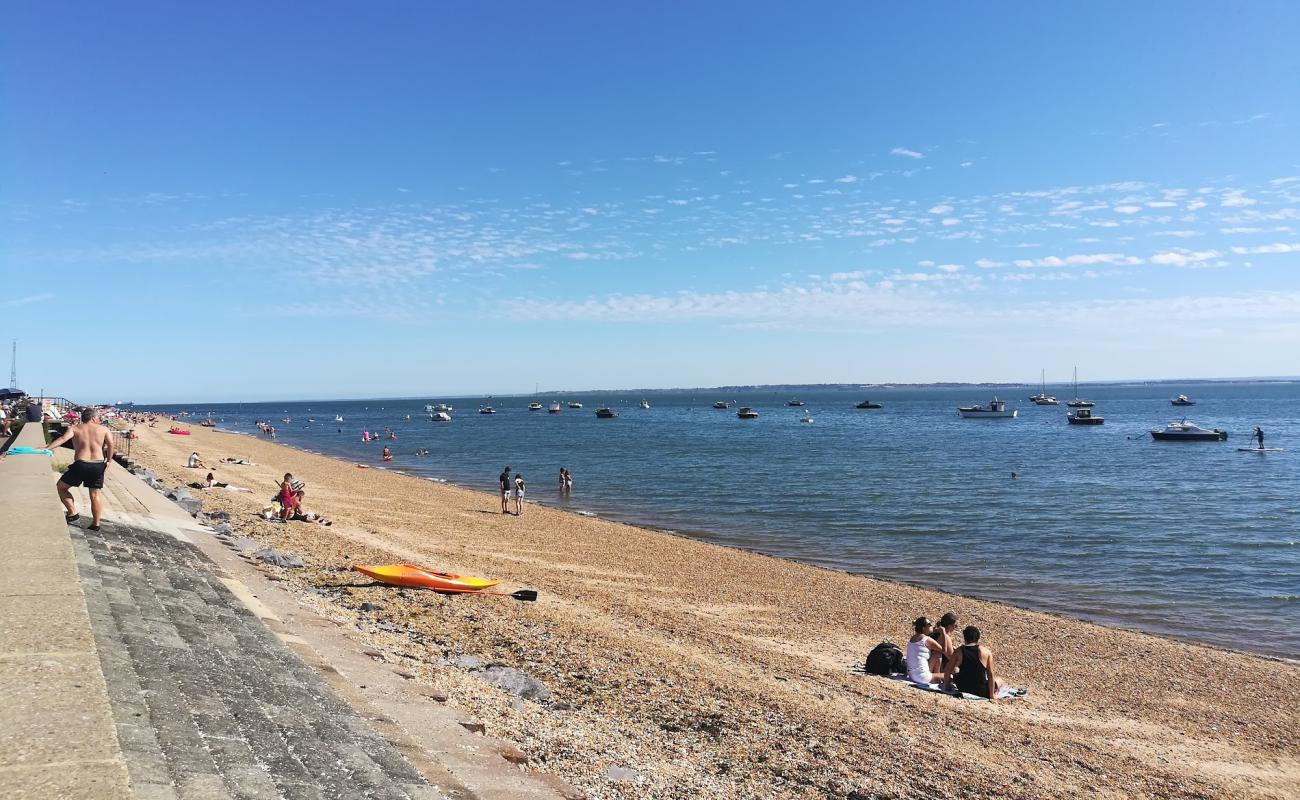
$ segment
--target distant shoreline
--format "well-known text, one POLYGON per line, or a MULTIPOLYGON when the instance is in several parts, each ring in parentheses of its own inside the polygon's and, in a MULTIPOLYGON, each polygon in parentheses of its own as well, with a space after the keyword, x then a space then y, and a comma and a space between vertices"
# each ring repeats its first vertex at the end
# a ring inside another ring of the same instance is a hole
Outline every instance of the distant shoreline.
MULTIPOLYGON (((565 397, 596 394, 649 396, 688 393, 760 392, 786 393, 821 392, 846 392, 972 388, 995 389, 1037 389, 1041 384, 1033 382, 941 382, 919 383, 882 382, 878 383, 843 383, 738 385, 704 387, 638 388, 613 389, 609 388, 551 389, 518 393, 435 394, 389 396, 322 398, 279 398, 212 401, 202 400, 163 402, 135 402, 136 410, 176 406, 257 404, 272 403, 316 403, 400 401, 430 402, 430 398, 444 400, 539 397, 565 397)), ((1279 376, 1273 377, 1160 379, 1080 381, 1079 387, 1112 387, 1291 384, 1300 382, 1300 376, 1279 376)), ((1054 381, 1046 385, 1053 388, 1073 386, 1073 381, 1054 381)))

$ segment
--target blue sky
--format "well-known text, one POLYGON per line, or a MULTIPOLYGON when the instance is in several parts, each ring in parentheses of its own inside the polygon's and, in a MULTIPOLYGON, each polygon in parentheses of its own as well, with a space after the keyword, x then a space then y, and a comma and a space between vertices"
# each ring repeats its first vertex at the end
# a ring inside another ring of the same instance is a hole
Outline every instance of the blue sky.
POLYGON ((309 4, 5 4, 0 25, 0 335, 19 339, 21 385, 85 399, 198 400, 529 392, 542 388, 667 387, 740 383, 969 380, 1066 379, 1076 363, 1084 379, 1300 374, 1300 5, 1172 3, 1040 4, 662 4, 309 4))

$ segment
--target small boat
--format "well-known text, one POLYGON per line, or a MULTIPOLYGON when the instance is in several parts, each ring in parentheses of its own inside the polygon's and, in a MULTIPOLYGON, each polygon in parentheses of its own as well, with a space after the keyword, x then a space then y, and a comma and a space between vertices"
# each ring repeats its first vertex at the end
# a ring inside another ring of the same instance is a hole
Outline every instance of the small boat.
POLYGON ((1104 418, 1099 416, 1095 416, 1090 408, 1079 408, 1068 413, 1067 418, 1068 423, 1074 425, 1099 425, 1104 424, 1104 418))
POLYGON ((881 403, 874 403, 867 400, 865 400, 854 405, 856 409, 879 409, 883 407, 881 403))
POLYGON ((1094 401, 1079 398, 1077 376, 1077 366, 1074 369, 1074 399, 1066 403, 1067 407, 1072 408, 1092 408, 1096 405, 1094 401))
POLYGON ((430 415, 431 421, 442 422, 450 422, 452 418, 447 412, 438 411, 430 415))
POLYGON ((814 419, 809 413, 805 413, 800 419, 800 423, 813 423, 814 419))
POLYGON ((336 415, 335 420, 335 422, 343 422, 344 420, 343 416, 339 415, 336 415))
POLYGON ((562 409, 561 404, 557 402, 552 404, 548 409, 548 413, 553 414, 558 414, 562 413, 562 409))
POLYGON ((215 428, 216 424, 212 419, 212 414, 210 411, 208 417, 206 420, 199 422, 200 426, 210 428, 215 428))
POLYGON ((652 407, 647 400, 642 399, 639 404, 640 409, 649 409, 652 407))
POLYGON ((583 408, 583 404, 581 402, 573 401, 568 403, 568 407, 571 409, 579 409, 583 408))
POLYGON ((797 399, 792 399, 785 404, 790 407, 802 407, 806 405, 804 401, 797 399))
POLYGON ((726 401, 718 401, 713 404, 713 408, 718 409, 726 409, 730 408, 731 404, 726 401))
POLYGON ((497 413, 493 407, 489 406, 481 406, 478 411, 479 414, 493 414, 497 413))
POLYGON ((355 570, 383 583, 398 586, 451 591, 478 591, 498 584, 498 581, 433 571, 409 564, 370 566, 354 565, 355 570))
POLYGON ((528 409, 531 411, 540 411, 543 407, 541 403, 537 402, 533 402, 529 404, 528 409))
POLYGON ((1008 410, 1004 401, 1000 400, 995 396, 989 404, 964 407, 959 407, 958 412, 962 418, 1010 419, 1017 416, 1018 410, 1014 409, 1008 410))
POLYGON ((1185 420, 1178 422, 1169 423, 1164 430, 1154 429, 1150 431, 1152 438, 1158 441, 1225 441, 1228 435, 1226 431, 1202 428, 1185 420))
POLYGON ((1196 404, 1196 402, 1190 399, 1184 394, 1179 394, 1178 396, 1170 401, 1172 406, 1192 406, 1196 404))
POLYGON ((741 419, 757 419, 759 416, 758 412, 754 411, 751 407, 741 407, 737 412, 737 417, 741 419))
POLYGON ((1045 386, 1045 368, 1041 374, 1040 394, 1030 395, 1028 399, 1038 405, 1058 405, 1059 403, 1055 397, 1046 393, 1045 386))
POLYGON ((614 411, 607 407, 598 408, 595 413, 596 417, 608 419, 611 418, 615 418, 619 415, 614 411))

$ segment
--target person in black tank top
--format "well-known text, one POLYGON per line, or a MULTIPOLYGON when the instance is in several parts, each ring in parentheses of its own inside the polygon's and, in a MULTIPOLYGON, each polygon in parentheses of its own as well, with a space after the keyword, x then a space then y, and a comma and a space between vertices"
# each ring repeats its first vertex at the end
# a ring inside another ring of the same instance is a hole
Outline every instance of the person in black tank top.
POLYGON ((997 693, 1002 689, 1003 683, 994 676, 993 654, 989 649, 979 645, 980 631, 976 626, 967 626, 963 631, 964 645, 955 650, 945 677, 957 686, 960 691, 996 701, 997 693))

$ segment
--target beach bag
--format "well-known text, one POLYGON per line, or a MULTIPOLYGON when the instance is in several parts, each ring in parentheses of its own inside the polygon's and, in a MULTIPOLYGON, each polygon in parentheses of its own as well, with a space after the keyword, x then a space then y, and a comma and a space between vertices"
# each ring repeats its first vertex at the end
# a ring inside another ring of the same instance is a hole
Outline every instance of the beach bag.
POLYGON ((891 642, 880 642, 868 655, 864 664, 864 671, 870 674, 885 676, 906 672, 906 667, 903 651, 896 645, 891 642))

